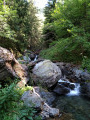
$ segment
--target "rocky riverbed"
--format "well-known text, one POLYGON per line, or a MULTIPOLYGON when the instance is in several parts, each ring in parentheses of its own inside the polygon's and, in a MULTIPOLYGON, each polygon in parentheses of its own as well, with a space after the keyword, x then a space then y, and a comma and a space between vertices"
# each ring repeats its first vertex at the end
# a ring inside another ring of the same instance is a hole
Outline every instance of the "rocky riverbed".
POLYGON ((33 90, 31 91, 27 91, 23 94, 22 99, 23 100, 25 105, 29 107, 34 103, 34 107, 38 110, 40 115, 41 115, 43 120, 89 120, 90 118, 89 111, 90 113, 90 73, 89 73, 85 70, 86 71, 81 70, 80 67, 73 64, 69 63, 58 62, 54 63, 49 60, 44 60, 40 58, 35 54, 29 51, 24 53, 24 56, 23 56, 17 60, 15 58, 9 51, 3 48, 0 48, 0 74, 1 74, 0 78, 0 82, 4 81, 2 80, 3 76, 8 77, 17 77, 17 76, 22 80, 17 85, 21 87, 27 85, 33 85, 33 90))

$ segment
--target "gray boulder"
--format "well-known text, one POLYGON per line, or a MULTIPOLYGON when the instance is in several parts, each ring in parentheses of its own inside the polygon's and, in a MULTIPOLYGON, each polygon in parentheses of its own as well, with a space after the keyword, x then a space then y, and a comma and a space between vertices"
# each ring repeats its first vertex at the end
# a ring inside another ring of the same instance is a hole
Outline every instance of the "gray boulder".
POLYGON ((33 107, 37 109, 41 110, 40 116, 41 114, 42 118, 48 118, 52 115, 54 117, 59 115, 59 109, 53 108, 51 107, 46 103, 45 102, 43 99, 44 98, 41 98, 39 94, 35 92, 34 88, 32 91, 27 91, 23 94, 21 99, 23 100, 25 105, 28 107, 33 107))
POLYGON ((40 97, 40 95, 35 92, 34 89, 31 91, 27 91, 23 93, 25 94, 23 94, 21 99, 23 100, 25 105, 29 107, 34 107, 42 110, 42 107, 44 103, 43 99, 40 97))
POLYGON ((60 79, 61 75, 61 71, 60 68, 49 60, 44 60, 44 61, 37 63, 32 71, 33 72, 32 79, 33 79, 35 83, 40 83, 40 84, 49 88, 51 87, 56 83, 58 83, 56 82, 60 79))

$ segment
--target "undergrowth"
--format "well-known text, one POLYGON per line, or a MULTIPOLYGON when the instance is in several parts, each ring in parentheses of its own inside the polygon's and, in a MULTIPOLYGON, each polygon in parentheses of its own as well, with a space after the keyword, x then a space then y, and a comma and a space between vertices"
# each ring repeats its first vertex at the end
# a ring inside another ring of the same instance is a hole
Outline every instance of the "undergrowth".
POLYGON ((28 107, 24 106, 23 101, 19 100, 21 99, 21 95, 25 92, 23 91, 32 90, 32 87, 17 88, 15 83, 13 83, 9 86, 4 87, 6 88, 2 88, 1 84, 0 87, 0 120, 41 120, 40 116, 36 116, 36 112, 38 112, 32 107, 28 107))

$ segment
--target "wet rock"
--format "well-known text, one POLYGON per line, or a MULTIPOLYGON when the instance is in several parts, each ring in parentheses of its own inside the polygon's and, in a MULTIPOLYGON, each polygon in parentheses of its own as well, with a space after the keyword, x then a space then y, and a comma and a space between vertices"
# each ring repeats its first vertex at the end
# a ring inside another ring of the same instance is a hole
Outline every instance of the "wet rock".
POLYGON ((69 88, 73 90, 75 87, 76 86, 72 83, 68 82, 64 82, 60 83, 59 81, 59 86, 60 84, 64 86, 62 87, 66 87, 69 88))
POLYGON ((58 66, 57 66, 49 60, 45 60, 41 62, 40 62, 37 64, 35 66, 33 70, 33 74, 34 74, 32 77, 34 76, 34 78, 32 78, 36 84, 37 83, 39 82, 40 84, 49 88, 51 87, 60 79, 61 75, 61 71, 58 66))
POLYGON ((65 87, 69 87, 70 85, 70 83, 68 82, 62 82, 60 83, 59 81, 59 85, 63 85, 65 87))
POLYGON ((34 60, 36 56, 34 53, 31 53, 29 56, 31 60, 34 60))
POLYGON ((58 94, 59 95, 64 95, 70 92, 70 88, 63 86, 65 85, 58 84, 57 85, 53 91, 54 92, 58 94))
POLYGON ((76 89, 75 88, 75 85, 73 84, 69 84, 69 88, 72 90, 76 89))
POLYGON ((74 90, 75 86, 75 84, 68 81, 70 80, 63 78, 59 80, 58 83, 59 86, 57 87, 61 86, 59 87, 63 89, 74 90))

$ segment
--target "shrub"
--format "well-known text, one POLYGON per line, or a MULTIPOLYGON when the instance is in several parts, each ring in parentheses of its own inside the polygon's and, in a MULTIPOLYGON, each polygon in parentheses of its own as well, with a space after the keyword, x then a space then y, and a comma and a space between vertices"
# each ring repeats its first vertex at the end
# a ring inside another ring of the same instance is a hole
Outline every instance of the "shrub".
MULTIPOLYGON (((63 4, 61 0, 59 1, 57 1, 54 11, 52 11, 51 15, 53 20, 52 23, 47 22, 49 23, 46 24, 45 22, 45 25, 52 26, 53 29, 50 29, 51 31, 50 30, 51 34, 54 30, 55 38, 56 39, 52 39, 49 35, 49 39, 51 38, 51 42, 49 42, 49 48, 41 52, 41 56, 42 56, 47 59, 50 59, 56 61, 71 62, 75 63, 79 63, 79 64, 83 63, 83 66, 87 66, 86 68, 90 65, 86 65, 85 61, 89 62, 88 61, 88 60, 83 59, 85 55, 86 56, 90 59, 90 29, 89 25, 90 17, 90 4, 89 0, 85 1, 87 0, 64 0, 63 4)), ((44 29, 45 31, 45 26, 44 29)), ((45 40, 47 40, 46 38, 45 40)), ((47 21, 47 18, 46 19, 47 21)))
POLYGON ((35 116, 36 112, 34 108, 30 108, 29 106, 29 108, 23 105, 23 102, 20 100, 21 96, 25 90, 27 90, 31 89, 31 87, 27 87, 24 89, 23 87, 23 90, 16 87, 16 84, 13 83, 9 86, 4 87, 6 88, 2 88, 1 84, 0 87, 0 119, 3 120, 28 120, 26 119, 31 120, 40 120, 42 119, 38 116, 35 116))
POLYGON ((84 57, 82 63, 82 68, 85 69, 87 69, 90 73, 90 59, 85 56, 84 57))

